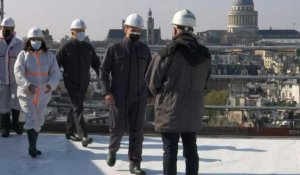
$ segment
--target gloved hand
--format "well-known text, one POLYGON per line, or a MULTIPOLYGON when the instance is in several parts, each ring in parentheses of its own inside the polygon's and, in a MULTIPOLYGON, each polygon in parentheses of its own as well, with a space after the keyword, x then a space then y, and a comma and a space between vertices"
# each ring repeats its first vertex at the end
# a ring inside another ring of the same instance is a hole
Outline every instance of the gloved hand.
POLYGON ((46 94, 50 92, 51 92, 51 86, 48 84, 46 87, 45 91, 43 92, 46 94))
POLYGON ((33 94, 35 94, 37 88, 38 87, 32 84, 30 84, 28 88, 29 92, 33 94))
POLYGON ((115 103, 114 98, 112 94, 113 93, 110 93, 106 94, 104 98, 105 98, 105 99, 106 104, 110 105, 108 104, 114 104, 115 103))

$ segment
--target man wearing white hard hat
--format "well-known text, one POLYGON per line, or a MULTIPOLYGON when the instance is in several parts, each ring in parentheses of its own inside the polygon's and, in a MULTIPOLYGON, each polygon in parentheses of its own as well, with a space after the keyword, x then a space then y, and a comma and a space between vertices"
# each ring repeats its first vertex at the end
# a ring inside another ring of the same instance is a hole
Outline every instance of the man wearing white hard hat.
POLYGON ((23 48, 23 43, 20 39, 16 38, 16 33, 14 32, 15 24, 14 20, 11 18, 4 18, 1 23, 0 44, 0 98, 0 116, 2 120, 1 125, 2 123, 2 137, 9 137, 11 128, 14 129, 17 134, 22 134, 23 132, 19 125, 19 121, 20 107, 16 93, 17 91, 17 87, 13 71, 14 65, 18 54, 23 48), (10 117, 12 115, 12 125, 11 127, 10 117))
POLYGON ((47 48, 43 36, 42 31, 38 28, 34 27, 29 30, 27 36, 27 40, 25 44, 24 50, 20 52, 17 59, 14 67, 14 71, 16 82, 18 86, 17 93, 21 107, 25 117, 25 121, 24 128, 27 132, 29 147, 28 152, 30 156, 35 157, 38 155, 41 155, 41 151, 36 148, 36 145, 39 132, 44 123, 44 119, 47 107, 47 105, 51 98, 51 92, 57 88, 60 78, 60 72, 55 55, 50 52, 47 48))
POLYGON ((146 103, 148 95, 146 83, 144 77, 149 64, 151 60, 151 56, 148 46, 139 41, 144 24, 142 17, 137 14, 131 14, 126 18, 124 29, 125 36, 122 41, 111 46, 107 50, 100 67, 100 79, 103 96, 110 107, 110 128, 111 132, 110 137, 109 152, 107 158, 107 164, 110 166, 114 166, 116 159, 116 154, 120 147, 120 144, 123 134, 127 131, 129 135, 129 147, 128 156, 130 163, 130 172, 133 174, 146 174, 146 172, 140 168, 140 166, 142 159, 143 127, 146 103))
POLYGON ((88 136, 87 130, 85 124, 83 113, 83 103, 85 99, 87 91, 90 81, 90 68, 92 67, 99 77, 99 73, 100 61, 98 57, 95 52, 94 48, 88 43, 84 41, 86 25, 84 21, 80 19, 75 19, 72 23, 70 28, 71 30, 71 40, 66 43, 59 48, 57 54, 57 58, 59 66, 63 68, 63 77, 64 83, 69 95, 70 99, 70 107, 69 112, 67 117, 66 132, 66 139, 74 141, 82 141, 82 146, 86 147, 93 142, 92 138, 88 136), (78 136, 75 135, 76 131, 77 131, 78 136))
POLYGON ((174 16, 172 22, 173 26, 172 30, 173 40, 167 47, 161 50, 153 59, 146 74, 146 79, 150 92, 156 97, 155 110, 155 130, 161 133, 163 144, 163 167, 164 175, 177 175, 177 162, 178 144, 180 137, 183 144, 183 155, 186 159, 186 175, 198 175, 199 161, 197 146, 196 142, 197 138, 197 131, 199 131, 202 123, 203 105, 203 97, 208 84, 208 80, 210 76, 211 58, 210 54, 207 48, 199 44, 193 33, 196 21, 194 14, 188 10, 184 9, 177 12, 174 16))

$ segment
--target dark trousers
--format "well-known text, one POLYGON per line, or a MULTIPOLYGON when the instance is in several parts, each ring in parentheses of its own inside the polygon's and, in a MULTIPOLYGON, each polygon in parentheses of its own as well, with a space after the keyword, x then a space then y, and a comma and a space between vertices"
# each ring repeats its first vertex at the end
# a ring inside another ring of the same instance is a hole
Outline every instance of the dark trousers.
POLYGON ((67 134, 74 133, 75 133, 76 130, 80 138, 87 137, 87 133, 86 129, 85 124, 83 113, 83 100, 78 100, 78 97, 70 96, 71 100, 71 102, 69 112, 67 118, 67 122, 66 126, 67 130, 67 134))
POLYGON ((10 131, 11 125, 10 120, 10 116, 12 113, 12 120, 13 118, 12 122, 13 126, 12 124, 13 129, 18 129, 20 110, 12 109, 11 108, 11 113, 0 114, 1 120, 1 127, 5 129, 6 131, 10 131))
POLYGON ((145 112, 146 103, 146 99, 139 102, 126 105, 112 104, 110 106, 110 132, 111 130, 110 138, 109 151, 116 152, 119 150, 122 137, 128 128, 129 140, 128 158, 130 162, 130 166, 139 166, 142 159, 142 146, 144 137, 143 136, 143 128, 145 112))
POLYGON ((183 147, 183 155, 186 159, 185 164, 186 162, 186 175, 198 175, 199 163, 199 159, 197 149, 197 145, 196 143, 197 137, 195 132, 192 132, 188 133, 161 133, 163 144, 163 148, 164 152, 163 157, 163 167, 164 175, 176 175, 177 173, 177 161, 178 145, 179 139, 181 136, 183 147))

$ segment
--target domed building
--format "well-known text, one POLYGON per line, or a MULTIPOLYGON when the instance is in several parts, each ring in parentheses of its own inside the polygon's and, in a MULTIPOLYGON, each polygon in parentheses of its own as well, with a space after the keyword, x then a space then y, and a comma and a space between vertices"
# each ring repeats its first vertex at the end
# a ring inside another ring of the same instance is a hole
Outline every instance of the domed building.
POLYGON ((255 43, 261 43, 259 42, 269 43, 273 44, 275 39, 277 43, 277 41, 282 40, 289 40, 300 39, 300 33, 293 29, 283 29, 285 30, 277 29, 272 29, 272 26, 270 29, 258 30, 258 13, 259 12, 255 11, 253 0, 233 0, 232 6, 230 11, 228 14, 228 19, 227 30, 208 30, 197 34, 200 42, 206 45, 217 45, 221 44, 224 45, 251 45, 255 43))
POLYGON ((244 32, 245 31, 253 33, 257 32, 258 28, 258 12, 254 10, 254 5, 253 0, 234 0, 233 2, 231 11, 228 14, 228 20, 227 31, 230 33, 244 32))

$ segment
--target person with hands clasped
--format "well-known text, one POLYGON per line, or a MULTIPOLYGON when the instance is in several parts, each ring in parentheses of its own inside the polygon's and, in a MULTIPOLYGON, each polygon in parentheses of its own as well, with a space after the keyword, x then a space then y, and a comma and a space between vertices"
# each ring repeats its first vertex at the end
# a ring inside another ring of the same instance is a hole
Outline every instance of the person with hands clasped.
POLYGON ((44 118, 47 107, 47 105, 51 98, 51 92, 57 88, 60 78, 60 71, 57 62, 56 57, 50 52, 48 50, 44 41, 42 31, 38 28, 35 27, 30 29, 27 35, 27 40, 25 44, 24 50, 20 52, 16 61, 14 68, 14 72, 16 80, 17 86, 18 84, 17 94, 21 108, 25 115, 25 121, 24 128, 27 132, 29 147, 28 152, 30 156, 35 157, 42 154, 36 147, 37 137, 38 139, 38 133, 41 129, 44 123, 44 118))

